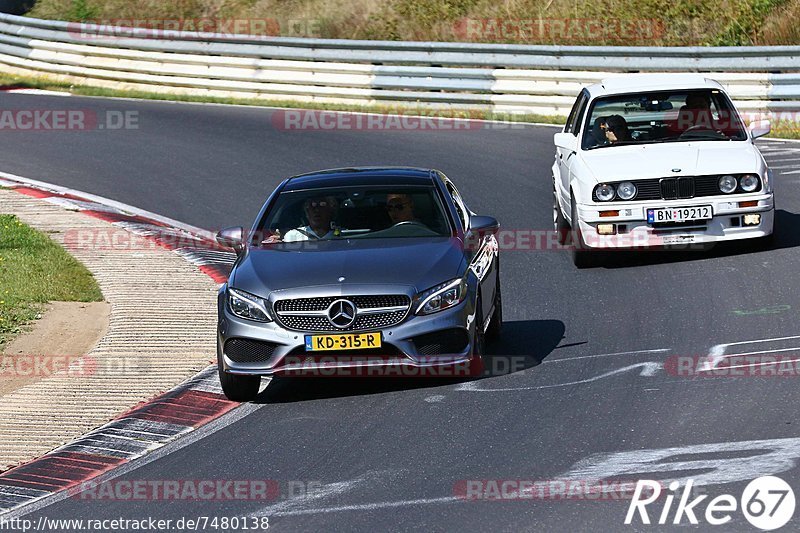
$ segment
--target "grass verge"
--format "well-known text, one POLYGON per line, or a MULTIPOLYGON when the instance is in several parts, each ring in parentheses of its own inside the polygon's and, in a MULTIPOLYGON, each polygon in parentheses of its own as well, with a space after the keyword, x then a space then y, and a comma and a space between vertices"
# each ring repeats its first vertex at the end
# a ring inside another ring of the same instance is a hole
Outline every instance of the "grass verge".
POLYGON ((768 45, 800 43, 800 3, 796 0, 399 0, 184 0, 172 2, 149 0, 38 0, 29 16, 70 21, 111 21, 123 19, 139 26, 160 28, 171 22, 184 21, 183 28, 194 20, 243 22, 240 32, 298 37, 440 41, 464 41, 575 45, 644 45, 665 46, 688 45, 768 45))
POLYGON ((0 214, 0 347, 22 331, 25 325, 36 319, 48 301, 68 301, 91 302, 103 300, 101 291, 92 275, 86 268, 46 235, 23 224, 13 215, 0 214))

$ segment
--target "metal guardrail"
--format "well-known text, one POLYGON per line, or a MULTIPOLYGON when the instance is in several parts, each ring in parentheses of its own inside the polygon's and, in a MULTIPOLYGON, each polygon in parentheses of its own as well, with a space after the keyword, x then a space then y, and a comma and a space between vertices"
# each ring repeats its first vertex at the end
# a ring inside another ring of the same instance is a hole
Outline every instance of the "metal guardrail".
POLYGON ((0 14, 0 64, 16 72, 47 74, 87 84, 149 91, 213 96, 358 104, 390 104, 420 107, 478 108, 498 112, 515 112, 566 115, 581 87, 616 73, 655 71, 705 72, 725 85, 740 108, 747 111, 800 111, 800 46, 762 47, 595 47, 303 39, 293 38, 156 32, 152 30, 113 28, 0 14))

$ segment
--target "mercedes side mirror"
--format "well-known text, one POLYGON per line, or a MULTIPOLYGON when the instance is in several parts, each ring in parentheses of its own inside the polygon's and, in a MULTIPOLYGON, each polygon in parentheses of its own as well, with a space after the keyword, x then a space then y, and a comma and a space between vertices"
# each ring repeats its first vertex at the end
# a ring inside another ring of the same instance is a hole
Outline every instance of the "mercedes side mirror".
POLYGON ((480 247, 482 240, 486 235, 498 233, 500 226, 499 222, 494 217, 474 215, 470 217, 470 227, 465 237, 465 249, 469 249, 476 252, 480 247))
POLYGON ((244 229, 241 227, 232 227, 221 230, 216 236, 216 240, 218 244, 224 247, 233 249, 239 254, 244 248, 244 239, 243 241, 244 229))

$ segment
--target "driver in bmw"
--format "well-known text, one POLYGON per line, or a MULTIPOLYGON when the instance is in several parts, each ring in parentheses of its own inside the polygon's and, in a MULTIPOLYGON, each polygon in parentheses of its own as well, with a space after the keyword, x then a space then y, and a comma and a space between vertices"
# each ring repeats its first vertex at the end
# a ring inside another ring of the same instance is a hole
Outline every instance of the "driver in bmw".
POLYGON ((685 105, 680 108, 678 119, 679 129, 685 130, 695 126, 703 126, 709 128, 714 127, 710 101, 707 95, 696 93, 690 93, 685 100, 685 105))

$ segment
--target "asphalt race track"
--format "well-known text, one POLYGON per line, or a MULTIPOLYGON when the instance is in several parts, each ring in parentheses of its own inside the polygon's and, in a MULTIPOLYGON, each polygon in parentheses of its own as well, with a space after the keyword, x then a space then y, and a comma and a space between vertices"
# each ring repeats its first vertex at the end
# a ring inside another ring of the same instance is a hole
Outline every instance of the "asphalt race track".
MULTIPOLYGON (((640 521, 623 526, 629 500, 540 498, 506 501, 466 501, 458 496, 470 480, 701 479, 705 495, 740 494, 750 479, 775 473, 800 490, 800 427, 798 377, 687 377, 668 371, 675 356, 727 355, 760 352, 787 357, 800 355, 800 292, 797 281, 800 248, 800 161, 800 144, 759 142, 776 172, 778 238, 772 249, 757 249, 751 244, 725 245, 706 252, 615 253, 600 267, 577 271, 564 251, 509 249, 501 252, 505 323, 503 340, 489 347, 496 361, 523 361, 526 369, 467 383, 429 379, 300 380, 271 382, 250 414, 185 446, 179 442, 157 458, 123 475, 129 480, 277 480, 283 487, 291 482, 320 483, 311 497, 264 501, 83 501, 71 498, 37 510, 32 517, 117 518, 268 515, 277 530, 378 531, 382 530, 501 531, 649 530, 640 521)), ((268 193, 287 175, 324 168, 357 165, 409 165, 439 168, 454 180, 473 211, 496 216, 508 230, 543 231, 551 229, 552 127, 499 126, 449 131, 280 131, 272 125, 273 110, 45 96, 0 94, 2 109, 88 109, 103 115, 107 110, 138 111, 138 130, 2 133, 0 170, 97 194, 208 229, 249 224, 268 193)), ((753 531, 740 512, 723 529, 753 531)), ((649 515, 657 521, 664 498, 649 515)))

